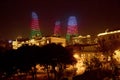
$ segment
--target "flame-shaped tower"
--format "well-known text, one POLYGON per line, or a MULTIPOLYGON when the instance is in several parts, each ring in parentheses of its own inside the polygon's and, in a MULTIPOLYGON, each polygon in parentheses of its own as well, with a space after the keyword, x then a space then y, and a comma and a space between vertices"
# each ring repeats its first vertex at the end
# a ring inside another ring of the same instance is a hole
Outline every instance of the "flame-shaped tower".
POLYGON ((60 21, 56 21, 55 24, 54 32, 54 36, 60 36, 61 30, 60 32, 61 27, 60 23, 61 25, 60 21))
POLYGON ((39 26, 39 22, 37 14, 34 12, 32 12, 32 16, 31 29, 31 33, 30 38, 41 37, 42 36, 40 30, 39 26))
POLYGON ((67 41, 70 41, 70 38, 73 36, 77 36, 78 34, 78 28, 77 21, 75 16, 70 16, 68 19, 68 24, 66 37, 67 41))

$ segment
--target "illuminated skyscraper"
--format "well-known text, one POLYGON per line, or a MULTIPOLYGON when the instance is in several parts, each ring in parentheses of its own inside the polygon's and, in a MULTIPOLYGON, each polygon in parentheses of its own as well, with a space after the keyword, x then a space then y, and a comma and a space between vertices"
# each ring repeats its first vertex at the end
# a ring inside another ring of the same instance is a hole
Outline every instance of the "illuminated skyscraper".
POLYGON ((77 21, 75 16, 70 16, 68 19, 68 24, 66 37, 67 41, 70 41, 70 38, 73 36, 77 36, 78 34, 78 28, 77 21))
POLYGON ((60 30, 61 28, 60 21, 56 21, 54 31, 54 36, 60 36, 61 31, 60 30))
POLYGON ((39 22, 37 14, 34 12, 32 12, 32 16, 31 29, 31 33, 30 38, 41 37, 42 36, 40 30, 39 26, 39 22))

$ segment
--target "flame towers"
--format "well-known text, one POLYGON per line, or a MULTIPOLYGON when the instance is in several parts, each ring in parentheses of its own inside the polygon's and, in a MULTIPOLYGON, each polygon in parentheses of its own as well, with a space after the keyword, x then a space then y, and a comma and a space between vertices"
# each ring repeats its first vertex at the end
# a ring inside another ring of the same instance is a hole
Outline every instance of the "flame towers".
POLYGON ((78 29, 76 17, 74 16, 70 16, 68 19, 68 24, 66 37, 67 41, 70 41, 70 38, 73 36, 77 36, 78 35, 78 31, 77 27, 78 29))
POLYGON ((60 36, 61 31, 60 30, 61 26, 59 25, 61 24, 60 21, 56 21, 55 24, 54 32, 54 36, 60 36))
POLYGON ((32 12, 32 16, 31 29, 31 33, 30 38, 41 37, 41 34, 39 26, 39 22, 37 14, 34 12, 32 12))

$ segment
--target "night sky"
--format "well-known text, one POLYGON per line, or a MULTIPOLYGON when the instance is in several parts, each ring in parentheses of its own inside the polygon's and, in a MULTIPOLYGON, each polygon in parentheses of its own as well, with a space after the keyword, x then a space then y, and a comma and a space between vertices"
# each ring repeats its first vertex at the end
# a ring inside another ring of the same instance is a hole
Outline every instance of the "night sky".
POLYGON ((85 35, 89 34, 91 35, 95 35, 99 33, 104 32, 107 28, 110 30, 120 29, 120 0, 72 0, 74 1, 70 0, 3 0, 5 1, 0 1, 0 38, 3 39, 14 39, 18 36, 22 36, 26 38, 29 37, 30 33, 31 19, 31 15, 32 11, 36 12, 38 14, 41 32, 42 32, 43 36, 49 36, 53 34, 54 26, 54 24, 56 20, 61 20, 62 34, 64 37, 66 33, 67 24, 67 20, 69 16, 76 16, 77 18, 79 30, 79 34, 81 35, 85 35))

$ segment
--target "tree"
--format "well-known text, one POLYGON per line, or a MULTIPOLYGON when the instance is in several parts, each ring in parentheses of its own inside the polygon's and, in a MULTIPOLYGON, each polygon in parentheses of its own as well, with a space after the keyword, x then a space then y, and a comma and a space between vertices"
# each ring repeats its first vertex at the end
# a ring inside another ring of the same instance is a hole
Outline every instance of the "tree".
POLYGON ((0 65, 1 63, 0 68, 1 76, 5 76, 1 78, 7 78, 14 74, 16 72, 15 61, 15 50, 9 50, 3 53, 1 53, 0 58, 0 65))
POLYGON ((26 72, 26 73, 30 71, 33 66, 32 72, 33 80, 37 79, 36 78, 36 68, 35 67, 38 61, 37 60, 38 56, 37 58, 39 51, 40 53, 40 47, 33 45, 34 46, 24 45, 23 46, 17 49, 17 54, 16 58, 17 62, 17 68, 21 70, 19 71, 25 72, 26 72))
MULTIPOLYGON (((61 71, 63 67, 62 66, 62 65, 71 64, 74 62, 72 54, 69 53, 69 51, 67 51, 67 49, 58 44, 51 43, 53 44, 48 44, 42 47, 43 52, 42 50, 43 54, 42 52, 43 55, 41 56, 44 56, 43 60, 44 64, 48 65, 46 66, 51 65, 52 66, 52 70, 55 76, 55 80, 56 80, 57 72, 55 69, 56 65, 59 69, 59 73, 61 71)), ((41 62, 41 59, 40 60, 41 62)))

